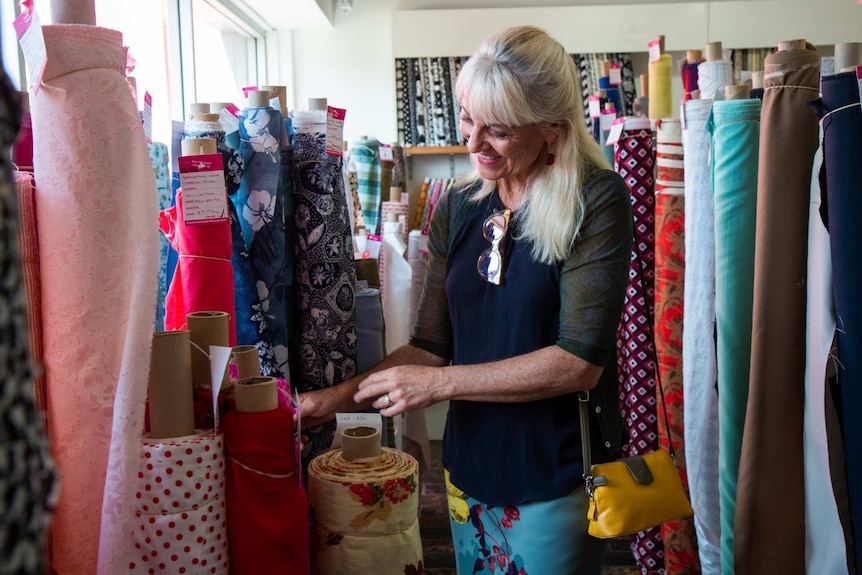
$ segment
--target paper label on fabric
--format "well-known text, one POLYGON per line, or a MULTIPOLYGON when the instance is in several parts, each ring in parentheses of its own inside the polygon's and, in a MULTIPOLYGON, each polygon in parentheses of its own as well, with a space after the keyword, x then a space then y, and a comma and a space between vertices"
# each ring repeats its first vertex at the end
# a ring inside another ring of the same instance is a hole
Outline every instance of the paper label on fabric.
POLYGON ((589 96, 588 100, 589 114, 591 118, 599 118, 601 115, 601 104, 599 96, 589 96))
POLYGON ((750 87, 752 85, 753 71, 743 70, 740 73, 740 83, 743 84, 748 83, 750 87))
POLYGON ((379 157, 380 161, 392 162, 394 161, 393 152, 391 146, 387 145, 383 145, 378 148, 379 157))
POLYGON ((648 43, 649 62, 654 63, 660 61, 661 57, 661 52, 659 40, 656 39, 648 43))
POLYGON ((326 154, 334 156, 343 156, 343 127, 346 114, 346 109, 342 109, 328 106, 326 120, 326 143, 325 150, 326 154))
POLYGON ((269 107, 273 108, 275 110, 281 111, 281 104, 280 99, 276 96, 269 99, 269 107))
POLYGON ((148 144, 152 144, 152 95, 147 91, 144 95, 144 103, 142 123, 145 136, 148 144))
POLYGON ((613 63, 610 65, 609 80, 611 85, 618 85, 622 84, 622 72, 621 65, 613 63))
POLYGON ((233 104, 229 104, 219 112, 219 121, 226 134, 231 134, 238 131, 238 127, 239 123, 238 119, 239 113, 239 108, 233 104))
POLYGON ((336 428, 332 444, 332 449, 336 449, 341 448, 341 435, 344 430, 355 427, 370 427, 375 429, 383 435, 382 420, 382 416, 378 413, 336 413, 336 428))
POLYGON ((362 253, 362 259, 377 259, 379 258, 382 241, 381 235, 368 234, 366 237, 366 241, 365 248, 362 253))
POLYGON ((221 153, 195 156, 181 156, 178 161, 183 201, 183 216, 186 224, 203 224, 227 221, 227 198, 224 180, 223 163, 221 153))
POLYGON ((605 145, 613 145, 618 142, 622 134, 625 123, 625 117, 621 117, 614 120, 609 134, 605 145))
POLYGON ((835 74, 835 67, 834 69, 835 58, 832 56, 825 56, 821 58, 821 77, 826 76, 830 76, 835 74))
POLYGON ((47 61, 47 52, 41 23, 37 14, 31 4, 25 3, 25 8, 13 23, 28 69, 33 95, 38 93, 47 61))
POLYGON ((685 99, 683 98, 680 102, 680 120, 681 128, 684 132, 686 130, 685 109, 685 99))
POLYGON ((211 383, 213 407, 214 428, 218 430, 219 424, 219 418, 218 399, 225 372, 228 368, 233 349, 231 347, 219 346, 209 346, 209 353, 211 377, 211 383))

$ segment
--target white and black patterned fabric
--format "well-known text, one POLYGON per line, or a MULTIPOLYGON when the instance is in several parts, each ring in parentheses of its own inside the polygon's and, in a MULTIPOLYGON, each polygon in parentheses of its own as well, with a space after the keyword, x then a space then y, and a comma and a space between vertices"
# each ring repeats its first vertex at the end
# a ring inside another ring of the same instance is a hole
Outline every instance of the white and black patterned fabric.
MULTIPOLYGON (((307 122, 299 116, 307 113, 294 113, 293 122, 295 133, 290 137, 293 151, 295 189, 296 257, 297 320, 300 377, 290 383, 295 389, 302 392, 330 387, 352 377, 356 372, 355 273, 351 231, 341 170, 341 157, 325 154, 325 120, 319 123, 307 122)), ((309 460, 329 449, 334 434, 335 420, 307 430, 311 452, 303 453, 304 459, 309 460)))
POLYGON ((578 67, 580 76, 585 118, 589 129, 593 125, 588 110, 588 98, 599 90, 599 79, 602 75, 602 67, 605 62, 608 62, 621 65, 622 84, 620 88, 621 110, 618 110, 618 116, 629 116, 634 114, 633 106, 636 96, 633 67, 630 53, 594 53, 572 55, 578 67))
MULTIPOLYGON (((431 57, 427 58, 399 58, 395 59, 397 124, 399 141, 405 146, 440 146, 457 145, 465 143, 458 129, 460 110, 454 91, 456 77, 467 57, 431 57)), ((619 115, 633 115, 633 106, 636 96, 633 67, 630 53, 597 53, 572 55, 579 70, 586 122, 589 129, 593 125, 588 113, 588 96, 598 91, 598 79, 602 73, 602 63, 607 62, 621 64, 622 82, 620 93, 622 107, 619 115)))
POLYGON ((20 260, 17 241, 18 223, 17 201, 12 180, 12 165, 7 153, 20 127, 20 105, 18 97, 4 72, 0 71, 0 143, 3 151, 0 155, 0 311, 0 410, 0 574, 45 574, 45 559, 44 534, 54 502, 55 471, 48 447, 48 441, 35 404, 29 351, 28 329, 20 260))

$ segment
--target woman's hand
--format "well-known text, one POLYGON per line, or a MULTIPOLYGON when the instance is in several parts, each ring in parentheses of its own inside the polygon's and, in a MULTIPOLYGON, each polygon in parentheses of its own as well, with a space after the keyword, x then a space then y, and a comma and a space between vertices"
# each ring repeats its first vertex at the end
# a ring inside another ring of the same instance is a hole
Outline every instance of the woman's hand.
POLYGON ((327 388, 299 394, 299 411, 301 415, 301 424, 303 429, 320 425, 335 418, 336 412, 343 411, 340 407, 334 388, 327 388))
POLYGON ((444 384, 443 369, 439 367, 430 367, 415 365, 403 365, 376 372, 368 376, 359 384, 357 393, 353 396, 354 402, 361 403, 371 400, 374 408, 379 409, 382 415, 390 417, 406 411, 418 410, 447 398, 443 396, 444 384), (385 398, 389 400, 388 406, 385 398))

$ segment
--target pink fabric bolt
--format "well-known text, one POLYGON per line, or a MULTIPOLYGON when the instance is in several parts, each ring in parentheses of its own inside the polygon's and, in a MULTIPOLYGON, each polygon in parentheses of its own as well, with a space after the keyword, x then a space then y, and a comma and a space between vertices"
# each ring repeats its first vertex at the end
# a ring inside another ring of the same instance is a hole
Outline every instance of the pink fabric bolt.
POLYGON ((39 92, 31 99, 33 127, 37 217, 40 257, 44 352, 52 446, 61 476, 59 502, 52 524, 52 569, 61 575, 84 573, 112 574, 124 572, 134 500, 132 473, 140 446, 157 289, 158 237, 155 180, 140 119, 125 77, 126 53, 120 32, 86 25, 43 26, 48 59, 39 92))
POLYGON ((213 223, 186 224, 183 217, 182 189, 177 191, 176 206, 160 211, 160 228, 179 254, 176 272, 167 293, 165 325, 166 330, 186 329, 186 317, 189 313, 205 311, 222 311, 230 316, 229 329, 230 346, 236 346, 235 307, 233 269, 230 261, 232 250, 230 222, 226 220, 213 223))

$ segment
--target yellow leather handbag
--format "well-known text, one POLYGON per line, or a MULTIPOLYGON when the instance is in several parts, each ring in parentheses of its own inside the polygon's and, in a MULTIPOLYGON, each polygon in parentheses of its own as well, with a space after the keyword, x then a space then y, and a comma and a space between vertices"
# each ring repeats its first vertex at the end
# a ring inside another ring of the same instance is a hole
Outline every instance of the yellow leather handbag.
POLYGON ((661 450, 608 463, 591 464, 588 411, 589 393, 583 392, 579 396, 585 488, 590 498, 588 514, 590 535, 599 538, 614 538, 633 534, 666 522, 693 515, 693 510, 683 487, 672 457, 668 451, 661 450))

